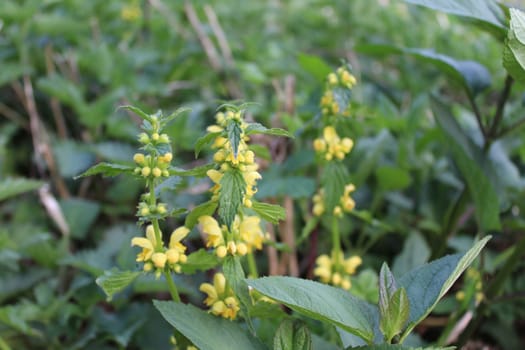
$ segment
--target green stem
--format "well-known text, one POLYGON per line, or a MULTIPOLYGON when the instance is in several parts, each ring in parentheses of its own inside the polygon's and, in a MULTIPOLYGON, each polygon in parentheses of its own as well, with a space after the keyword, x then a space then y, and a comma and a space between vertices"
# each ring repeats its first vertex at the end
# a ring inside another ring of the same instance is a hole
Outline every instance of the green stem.
POLYGON ((485 142, 486 144, 487 138, 487 131, 484 126, 481 113, 478 107, 472 94, 467 92, 467 96, 470 103, 476 119, 479 128, 483 136, 485 142))
POLYGON ((165 278, 168 284, 169 290, 172 298, 174 302, 179 302, 181 301, 180 298, 178 291, 170 271, 164 271, 165 278))
POLYGON ((256 278, 258 277, 258 273, 256 263, 255 257, 253 253, 254 252, 251 252, 247 254, 248 265, 250 277, 252 278, 256 278))
POLYGON ((488 136, 492 138, 493 136, 497 135, 498 126, 501 121, 503 117, 504 108, 507 100, 509 98, 512 87, 514 80, 510 75, 507 75, 503 91, 498 100, 497 108, 494 116, 492 124, 488 132, 488 136))
POLYGON ((332 245, 333 249, 332 250, 333 257, 335 258, 335 264, 338 265, 341 252, 340 234, 339 229, 339 225, 337 216, 333 215, 332 220, 332 245))

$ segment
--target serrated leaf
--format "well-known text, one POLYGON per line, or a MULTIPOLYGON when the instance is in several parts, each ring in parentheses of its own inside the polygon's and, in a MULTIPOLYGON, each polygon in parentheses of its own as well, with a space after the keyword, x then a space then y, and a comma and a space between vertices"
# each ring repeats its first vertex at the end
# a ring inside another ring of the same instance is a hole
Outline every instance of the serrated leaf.
POLYGON ((224 173, 220 181, 219 204, 219 209, 218 213, 222 223, 226 224, 229 229, 235 218, 242 203, 246 188, 246 183, 241 173, 235 169, 230 169, 224 173))
POLYGON ((228 121, 226 128, 227 137, 230 143, 234 159, 235 158, 237 158, 238 154, 238 150, 241 139, 241 134, 242 136, 243 131, 237 121, 232 119, 228 121))
POLYGON ((103 162, 96 165, 90 168, 83 173, 73 178, 76 179, 83 177, 95 175, 100 174, 105 177, 113 177, 119 175, 123 173, 132 173, 134 169, 133 167, 129 166, 111 163, 107 163, 103 162))
POLYGON ((124 109, 129 110, 134 113, 142 119, 149 122, 152 120, 150 115, 144 112, 139 108, 131 105, 122 105, 124 106, 119 106, 118 109, 124 109))
POLYGON ((286 319, 282 321, 277 330, 274 337, 273 350, 312 350, 312 340, 310 331, 304 323, 298 320, 286 319))
POLYGON ((280 220, 284 220, 286 217, 286 213, 283 207, 277 205, 255 201, 252 201, 252 205, 251 209, 253 209, 263 219, 272 223, 277 224, 280 220))
POLYGON ((291 138, 295 137, 286 130, 279 128, 271 128, 269 129, 259 123, 250 123, 246 129, 245 132, 246 135, 259 134, 263 134, 277 136, 282 136, 291 138))
POLYGON ((257 339, 249 334, 237 323, 226 320, 212 315, 191 305, 165 301, 154 300, 153 303, 167 321, 187 338, 192 341, 195 346, 202 350, 244 350, 249 349, 262 350, 266 347, 257 339), (202 335, 204 331, 206 336, 202 335))
POLYGON ((388 306, 380 320, 380 328, 384 335, 386 342, 390 343, 393 338, 402 331, 408 319, 409 313, 409 303, 405 288, 398 288, 390 298, 388 302, 388 306))
POLYGON ((200 166, 195 167, 187 170, 173 167, 169 171, 171 175, 185 176, 189 176, 202 177, 206 176, 206 172, 211 169, 215 167, 215 164, 211 163, 200 166))
POLYGON ((4 200, 11 197, 19 195, 23 193, 35 190, 39 188, 44 185, 44 182, 30 179, 22 178, 6 178, 0 182, 0 201, 4 200))
POLYGON ((416 325, 420 322, 428 315, 463 272, 475 259, 491 237, 487 236, 475 244, 470 250, 463 254, 449 255, 419 267, 403 276, 398 281, 399 287, 405 287, 410 305, 410 313, 407 327, 403 334, 402 338, 406 337, 416 325))
POLYGON ((200 152, 204 147, 208 145, 218 137, 221 133, 222 132, 217 132, 213 133, 208 133, 197 140, 194 147, 195 151, 195 157, 197 158, 200 153, 200 152))
POLYGON ((331 323, 361 338, 369 343, 375 339, 374 324, 378 317, 378 309, 370 304, 353 296, 344 290, 316 282, 297 278, 280 276, 273 276, 246 281, 249 285, 261 293, 281 303, 298 312, 315 319, 331 323))
POLYGON ((105 271, 103 275, 98 277, 96 280, 97 285, 101 287, 106 295, 108 301, 111 301, 115 294, 121 291, 132 283, 141 273, 136 271, 122 271, 114 269, 109 271, 105 271))
POLYGON ((240 309, 245 317, 248 326, 254 335, 255 331, 250 316, 250 311, 252 303, 247 284, 245 280, 245 274, 238 256, 227 256, 223 262, 223 271, 227 282, 240 302, 240 309))
POLYGON ((218 265, 220 261, 217 256, 208 252, 204 249, 200 249, 195 252, 188 255, 187 260, 184 264, 181 264, 181 272, 185 274, 193 274, 198 271, 205 271, 213 268, 218 265))
POLYGON ((510 11, 510 26, 505 43, 503 55, 503 65, 511 76, 518 81, 525 81, 525 13, 517 9, 511 8, 510 11))
POLYGON ((198 218, 202 216, 208 215, 212 216, 216 209, 217 209, 218 203, 217 201, 209 201, 199 205, 192 209, 190 213, 187 216, 185 222, 185 226, 190 229, 194 227, 198 221, 198 218))
POLYGON ((347 183, 348 179, 348 173, 343 163, 337 162, 329 162, 326 166, 323 172, 322 179, 322 185, 325 190, 325 194, 324 203, 326 212, 331 213, 333 212, 334 207, 340 203, 340 199, 344 192, 344 188, 347 183))

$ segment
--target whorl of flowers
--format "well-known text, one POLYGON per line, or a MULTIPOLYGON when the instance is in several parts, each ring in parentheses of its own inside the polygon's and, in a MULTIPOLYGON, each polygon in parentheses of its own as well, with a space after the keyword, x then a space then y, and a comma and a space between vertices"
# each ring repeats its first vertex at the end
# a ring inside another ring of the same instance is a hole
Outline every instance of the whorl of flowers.
POLYGON ((237 314, 240 309, 239 302, 235 296, 232 289, 227 285, 225 276, 221 273, 216 273, 213 278, 213 284, 207 283, 202 283, 199 289, 208 295, 204 302, 209 308, 209 312, 217 316, 232 320, 236 318, 237 314))
POLYGON ((314 270, 314 275, 319 277, 320 281, 324 283, 333 285, 348 290, 351 288, 351 283, 350 276, 355 274, 357 267, 361 265, 362 259, 358 256, 352 256, 345 260, 343 254, 334 254, 330 256, 324 254, 319 256, 316 260, 317 267, 314 270), (335 259, 334 255, 339 256, 335 259))
MULTIPOLYGON (((347 213, 351 211, 355 208, 355 202, 350 195, 355 189, 354 185, 350 183, 344 187, 344 192, 340 199, 339 204, 334 207, 333 214, 338 217, 342 217, 345 212, 347 213)), ((316 216, 321 216, 325 212, 324 195, 324 189, 321 188, 313 197, 313 214, 316 216)))

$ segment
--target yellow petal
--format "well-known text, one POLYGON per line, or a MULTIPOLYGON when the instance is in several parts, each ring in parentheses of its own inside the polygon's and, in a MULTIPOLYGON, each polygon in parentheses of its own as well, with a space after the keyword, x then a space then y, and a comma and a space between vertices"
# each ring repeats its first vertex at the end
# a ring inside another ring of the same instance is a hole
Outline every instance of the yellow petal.
POLYGON ((149 239, 142 237, 134 237, 133 239, 132 237, 131 244, 133 246, 137 246, 146 249, 153 250, 154 248, 152 243, 149 239))
POLYGON ((213 284, 218 294, 222 294, 225 292, 226 280, 224 274, 220 273, 216 273, 214 276, 213 280, 213 284))
POLYGON ((167 258, 166 254, 164 253, 156 252, 158 253, 154 253, 151 257, 151 261, 152 260, 155 267, 160 268, 164 268, 165 264, 166 264, 167 258))
POLYGON ((172 247, 172 245, 174 245, 179 242, 185 237, 187 236, 187 235, 190 231, 187 227, 183 226, 180 227, 173 231, 170 237, 170 241, 169 245, 171 249, 172 247))
POLYGON ((323 136, 325 140, 329 143, 336 143, 339 138, 336 131, 334 127, 330 126, 328 126, 324 128, 323 132, 323 136))

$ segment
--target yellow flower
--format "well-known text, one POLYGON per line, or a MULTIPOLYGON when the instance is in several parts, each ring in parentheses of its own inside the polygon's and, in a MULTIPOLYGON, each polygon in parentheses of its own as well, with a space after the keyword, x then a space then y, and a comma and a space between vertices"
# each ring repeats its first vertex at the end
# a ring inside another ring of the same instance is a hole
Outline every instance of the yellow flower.
POLYGON ((166 254, 168 262, 174 264, 178 262, 182 262, 184 254, 186 247, 180 241, 186 237, 190 230, 186 227, 182 226, 173 231, 170 237, 169 245, 166 254))
POLYGON ((230 288, 226 288, 226 279, 222 273, 215 273, 213 280, 213 285, 209 283, 202 283, 199 290, 207 294, 207 296, 204 302, 210 308, 210 312, 218 316, 232 320, 235 319, 239 309, 239 303, 233 294, 233 292, 230 288))
POLYGON ((154 229, 152 225, 148 225, 146 229, 146 238, 142 237, 134 237, 131 242, 131 246, 138 246, 144 249, 137 255, 136 262, 146 261, 150 259, 155 249, 156 243, 157 245, 154 229))
POLYGON ((207 240, 206 247, 217 247, 224 243, 222 231, 217 221, 212 217, 207 215, 199 217, 198 221, 201 226, 201 231, 207 235, 207 240))
POLYGON ((164 268, 165 265, 167 260, 167 256, 165 253, 161 252, 157 252, 152 254, 151 259, 155 267, 160 269, 164 268))
POLYGON ((316 260, 317 267, 314 270, 314 275, 318 277, 321 282, 340 287, 346 290, 351 289, 351 283, 350 276, 356 273, 356 268, 363 262, 359 256, 352 256, 345 260, 343 255, 341 253, 338 260, 333 256, 331 257, 325 254, 319 256, 316 260))
POLYGON ((254 248, 258 250, 262 249, 264 234, 261 228, 260 223, 261 219, 257 216, 245 216, 240 223, 239 228, 239 233, 241 238, 247 246, 249 252, 251 252, 254 248))

